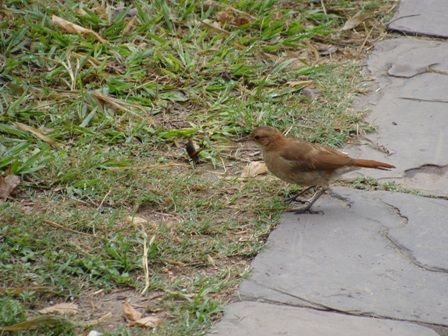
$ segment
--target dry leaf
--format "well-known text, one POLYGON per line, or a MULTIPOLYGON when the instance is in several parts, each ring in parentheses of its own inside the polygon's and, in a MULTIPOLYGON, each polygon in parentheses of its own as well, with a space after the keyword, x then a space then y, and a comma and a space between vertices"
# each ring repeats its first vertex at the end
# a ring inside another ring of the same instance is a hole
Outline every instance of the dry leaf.
POLYGON ((220 11, 215 14, 216 19, 221 23, 231 23, 233 20, 234 19, 232 14, 226 11, 220 11))
POLYGON ((355 15, 347 20, 341 30, 344 31, 350 30, 356 27, 361 24, 364 20, 364 16, 363 16, 361 11, 355 14, 355 15))
POLYGON ((302 80, 298 81, 288 81, 286 84, 292 87, 302 86, 303 87, 307 86, 313 83, 313 81, 309 80, 302 80))
POLYGON ((337 52, 338 50, 338 48, 334 46, 330 45, 324 47, 322 47, 318 49, 320 55, 322 56, 326 56, 331 55, 337 52))
POLYGON ((268 170, 265 164, 265 163, 257 161, 258 162, 252 162, 247 165, 243 170, 241 174, 241 177, 245 178, 250 177, 255 177, 255 176, 267 173, 268 170))
POLYGON ((233 21, 233 24, 237 26, 245 25, 246 24, 250 22, 250 20, 248 18, 244 17, 235 17, 233 21))
POLYGON ((301 93, 302 95, 308 97, 312 99, 316 99, 320 97, 322 95, 320 91, 314 88, 307 88, 309 87, 301 89, 301 93))
POLYGON ((135 325, 141 327, 150 328, 154 328, 162 324, 163 320, 160 318, 156 316, 147 316, 135 321, 135 325))
POLYGON ((51 291, 51 288, 49 287, 29 286, 31 287, 6 287, 0 288, 0 296, 6 294, 13 294, 17 295, 20 294, 24 292, 35 291, 51 291))
POLYGON ((92 96, 98 100, 101 105, 106 105, 110 107, 116 111, 120 111, 129 113, 141 119, 145 118, 148 123, 153 123, 153 119, 147 116, 143 116, 133 111, 135 110, 139 110, 144 112, 148 112, 145 108, 137 104, 128 103, 112 97, 103 94, 97 91, 92 92, 92 96))
POLYGON ((126 25, 122 32, 123 35, 126 35, 135 25, 136 20, 137 22, 137 17, 135 16, 133 16, 126 25))
POLYGON ((55 147, 57 147, 61 145, 55 141, 44 134, 39 130, 35 128, 25 124, 19 122, 15 122, 14 125, 20 129, 24 131, 28 132, 32 134, 37 138, 55 147))
POLYGON ((207 255, 207 259, 209 263, 210 264, 214 267, 216 267, 216 263, 214 259, 209 255, 207 255))
POLYGON ((70 315, 74 315, 78 313, 78 305, 74 303, 61 303, 48 307, 44 308, 38 311, 39 313, 44 314, 53 314, 53 313, 57 314, 70 315))
POLYGON ((88 29, 78 25, 59 17, 53 14, 52 19, 53 24, 54 24, 60 27, 69 33, 76 33, 84 35, 92 35, 99 41, 103 43, 107 43, 108 42, 97 33, 90 29, 88 29))
POLYGON ((8 175, 4 177, 0 175, 0 199, 4 199, 8 198, 13 191, 20 183, 20 179, 18 176, 14 175, 8 175))
POLYGON ((140 217, 132 216, 128 216, 126 220, 129 224, 132 224, 139 225, 148 223, 148 220, 145 219, 140 217))
POLYGON ((223 34, 228 35, 230 34, 230 32, 226 30, 221 28, 219 23, 217 22, 213 22, 207 19, 203 20, 198 22, 201 22, 199 23, 210 29, 223 34))
POLYGON ((11 325, 5 326, 4 327, 0 326, 0 332, 7 331, 14 332, 19 331, 30 330, 46 326, 50 327, 51 326, 59 325, 65 321, 65 320, 60 317, 50 316, 39 316, 39 317, 28 320, 11 325))
POLYGON ((89 14, 82 8, 79 8, 74 11, 80 16, 85 16, 89 14))
POLYGON ((141 319, 142 314, 132 307, 132 305, 127 302, 126 301, 123 305, 123 314, 126 320, 129 324, 130 325, 134 325, 137 320, 141 319))

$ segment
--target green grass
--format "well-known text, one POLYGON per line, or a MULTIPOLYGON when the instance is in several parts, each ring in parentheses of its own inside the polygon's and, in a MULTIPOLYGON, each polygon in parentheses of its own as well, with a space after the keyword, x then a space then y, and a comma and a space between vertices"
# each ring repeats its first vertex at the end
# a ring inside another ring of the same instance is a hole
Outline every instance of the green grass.
MULTIPOLYGON (((233 142, 258 125, 271 125, 311 141, 339 147, 358 131, 370 128, 362 120, 363 113, 349 112, 350 104, 362 80, 356 58, 363 55, 371 38, 377 38, 382 32, 381 22, 393 1, 334 1, 323 8, 319 1, 300 1, 282 4, 269 0, 214 2, 189 0, 169 1, 133 1, 113 16, 96 1, 65 1, 63 5, 47 0, 5 0, 0 5, 0 173, 20 175, 21 183, 14 198, 0 203, 0 276, 4 290, 0 294, 11 309, 0 311, 0 327, 38 316, 36 311, 55 302, 80 301, 99 290, 109 293, 117 289, 143 290, 145 283, 142 261, 145 242, 149 267, 147 296, 157 292, 163 293, 150 308, 164 318, 164 324, 153 331, 153 335, 201 335, 220 317, 222 307, 247 271, 249 262, 260 250, 284 208, 283 197, 288 191, 283 183, 271 178, 240 180, 239 174, 253 152, 252 148, 233 142), (92 35, 70 34, 52 23, 52 14, 99 33, 107 42, 100 42, 92 35), (189 161, 183 146, 190 137, 204 150, 200 154, 202 163, 195 168, 189 161), (366 12, 367 20, 355 30, 340 32, 344 22, 360 10, 366 12), (320 93, 315 100, 301 93, 306 85, 320 93), (129 223, 129 215, 147 219, 143 225, 129 223), (330 44, 338 47, 337 54, 325 55, 330 44)), ((24 335, 69 335, 88 328, 85 322, 99 317, 85 313, 83 317, 75 316, 54 325, 20 333, 24 335)), ((136 335, 149 332, 123 325, 104 331, 114 335, 136 335)))

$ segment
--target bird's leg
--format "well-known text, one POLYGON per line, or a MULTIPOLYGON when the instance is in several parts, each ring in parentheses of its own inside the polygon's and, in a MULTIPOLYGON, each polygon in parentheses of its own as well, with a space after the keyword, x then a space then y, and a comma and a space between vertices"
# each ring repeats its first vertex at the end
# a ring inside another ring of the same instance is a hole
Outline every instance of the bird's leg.
POLYGON ((296 194, 292 196, 286 198, 286 202, 289 203, 293 203, 291 202, 295 201, 302 203, 305 203, 306 201, 297 200, 299 196, 303 195, 304 194, 316 186, 310 186, 302 190, 296 194))
POLYGON ((320 213, 318 212, 312 212, 310 209, 315 202, 324 194, 327 188, 323 187, 319 187, 321 188, 307 201, 303 203, 307 204, 303 207, 295 211, 296 214, 300 214, 305 212, 316 213, 320 213))

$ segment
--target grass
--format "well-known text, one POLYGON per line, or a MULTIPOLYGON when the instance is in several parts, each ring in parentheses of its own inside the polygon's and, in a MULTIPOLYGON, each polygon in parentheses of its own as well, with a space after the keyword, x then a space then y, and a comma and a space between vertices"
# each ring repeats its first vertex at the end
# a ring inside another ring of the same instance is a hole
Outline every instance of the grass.
MULTIPOLYGON (((382 22, 389 13, 394 1, 331 1, 323 7, 319 1, 276 2, 268 0, 215 2, 190 0, 168 1, 133 1, 122 8, 96 1, 65 1, 63 5, 47 0, 5 0, 0 6, 0 172, 21 176, 21 183, 13 198, 0 203, 0 277, 2 281, 0 312, 0 327, 38 316, 37 310, 55 303, 73 301, 80 304, 82 313, 51 324, 35 324, 37 329, 18 332, 22 335, 69 335, 92 328, 95 320, 108 311, 93 311, 85 302, 90 296, 99 301, 120 289, 144 299, 158 295, 142 308, 162 318, 164 323, 151 332, 155 335, 202 335, 220 315, 222 307, 247 271, 250 261, 260 250, 284 208, 283 198, 289 187, 272 178, 242 180, 239 176, 244 165, 257 157, 253 146, 233 142, 258 125, 272 125, 311 141, 339 147, 350 137, 370 127, 362 121, 363 114, 349 110, 352 98, 361 91, 358 61, 384 33, 382 22), (52 22, 52 14, 98 33, 101 40, 93 34, 72 34, 52 22), (183 148, 189 137, 201 148, 201 164, 193 166, 183 148), (354 29, 341 31, 345 21, 361 11, 366 19, 354 29), (316 93, 315 99, 305 95, 306 90, 316 93), (149 268, 146 273, 141 263, 146 260, 149 268)), ((119 315, 113 315, 110 327, 96 326, 108 335, 137 335, 149 332, 126 326, 119 315)))

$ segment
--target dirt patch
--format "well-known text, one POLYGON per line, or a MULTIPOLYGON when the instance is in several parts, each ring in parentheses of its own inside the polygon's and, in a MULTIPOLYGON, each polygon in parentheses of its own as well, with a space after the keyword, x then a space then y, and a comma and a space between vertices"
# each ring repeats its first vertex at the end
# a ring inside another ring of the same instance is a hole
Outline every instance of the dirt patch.
POLYGON ((164 293, 160 291, 155 291, 145 295, 142 295, 134 290, 128 289, 123 289, 121 290, 116 290, 110 293, 104 293, 104 291, 99 291, 93 292, 88 295, 81 297, 79 303, 80 319, 84 321, 99 321, 95 326, 96 329, 113 330, 118 326, 122 324, 126 324, 123 314, 123 304, 128 301, 134 308, 142 312, 152 312, 152 307, 163 298, 164 293))

